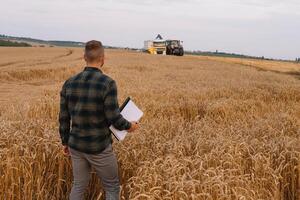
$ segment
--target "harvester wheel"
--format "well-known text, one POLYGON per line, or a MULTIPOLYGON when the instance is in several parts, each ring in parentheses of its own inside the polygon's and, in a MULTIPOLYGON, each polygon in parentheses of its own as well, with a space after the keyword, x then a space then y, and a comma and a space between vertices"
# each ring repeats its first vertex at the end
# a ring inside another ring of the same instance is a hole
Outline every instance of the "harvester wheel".
POLYGON ((184 51, 181 47, 180 51, 179 56, 183 56, 184 55, 184 51))

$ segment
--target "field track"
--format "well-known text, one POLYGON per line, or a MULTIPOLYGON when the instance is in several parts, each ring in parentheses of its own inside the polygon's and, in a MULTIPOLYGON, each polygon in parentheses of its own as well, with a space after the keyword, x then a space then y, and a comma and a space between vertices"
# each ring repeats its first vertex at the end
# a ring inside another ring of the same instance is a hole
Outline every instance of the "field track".
POLYGON ((73 49, 63 48, 38 48, 34 49, 20 48, 0 48, 1 57, 0 62, 0 66, 2 82, 0 86, 0 102, 6 101, 10 101, 16 99, 23 100, 28 98, 30 99, 38 96, 38 92, 55 85, 55 81, 52 80, 53 76, 45 79, 51 71, 55 77, 55 73, 59 73, 67 68, 64 64, 68 63, 76 62, 83 57, 79 54, 75 55, 72 55, 74 51, 73 49), (23 78, 26 74, 27 78, 23 78))
MULTIPOLYGON (((122 199, 148 199, 243 200, 249 199, 276 200, 300 200, 300 64, 284 62, 193 56, 176 57, 172 56, 158 56, 135 52, 119 50, 107 50, 103 71, 115 79, 119 88, 119 102, 123 101, 127 96, 131 96, 146 114, 141 122, 141 129, 136 133, 130 134, 123 143, 114 142, 114 148, 119 160, 122 191, 122 199)), ((52 48, 0 48, 0 191, 4 191, 0 199, 10 200, 15 199, 66 199, 71 187, 71 170, 70 159, 62 155, 57 126, 57 119, 60 88, 65 80, 83 69, 82 48, 52 48)), ((102 199, 103 194, 94 173, 86 199, 102 199)))

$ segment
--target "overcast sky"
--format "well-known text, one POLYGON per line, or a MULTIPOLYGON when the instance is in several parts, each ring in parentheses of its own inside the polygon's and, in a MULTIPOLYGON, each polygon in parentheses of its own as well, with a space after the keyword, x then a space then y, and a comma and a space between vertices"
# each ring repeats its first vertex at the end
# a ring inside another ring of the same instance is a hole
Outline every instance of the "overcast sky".
POLYGON ((86 41, 92 39, 97 39, 108 45, 128 47, 143 47, 143 40, 152 39, 160 32, 163 37, 183 40, 185 49, 192 50, 215 51, 215 50, 276 58, 294 59, 300 56, 300 0, 197 0, 25 0, 0 0, 1 9, 0 26, 0 34, 55 40, 65 40, 86 41))

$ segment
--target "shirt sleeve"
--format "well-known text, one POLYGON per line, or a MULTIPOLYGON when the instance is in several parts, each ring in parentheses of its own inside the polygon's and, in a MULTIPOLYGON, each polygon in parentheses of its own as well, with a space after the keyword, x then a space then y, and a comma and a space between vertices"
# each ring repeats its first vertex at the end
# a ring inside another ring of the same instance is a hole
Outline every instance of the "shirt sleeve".
POLYGON ((68 105, 66 94, 66 83, 65 83, 62 88, 61 92, 60 93, 60 103, 59 122, 59 131, 63 146, 68 144, 69 135, 70 131, 70 116, 68 110, 68 105))
POLYGON ((121 130, 127 130, 130 128, 131 124, 131 123, 126 120, 120 113, 117 96, 117 87, 115 81, 111 81, 108 85, 108 86, 104 95, 104 108, 105 116, 109 123, 113 125, 116 129, 121 130))

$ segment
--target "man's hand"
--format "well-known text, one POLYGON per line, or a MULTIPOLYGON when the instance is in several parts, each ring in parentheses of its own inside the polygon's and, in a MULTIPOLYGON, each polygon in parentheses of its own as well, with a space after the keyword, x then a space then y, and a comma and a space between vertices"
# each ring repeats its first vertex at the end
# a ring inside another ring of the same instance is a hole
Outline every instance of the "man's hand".
POLYGON ((70 156, 70 154, 69 149, 67 145, 64 145, 63 148, 63 152, 65 156, 70 156))
POLYGON ((132 132, 136 130, 137 128, 138 130, 139 124, 138 126, 138 122, 131 122, 131 126, 130 129, 126 130, 129 132, 132 132))

